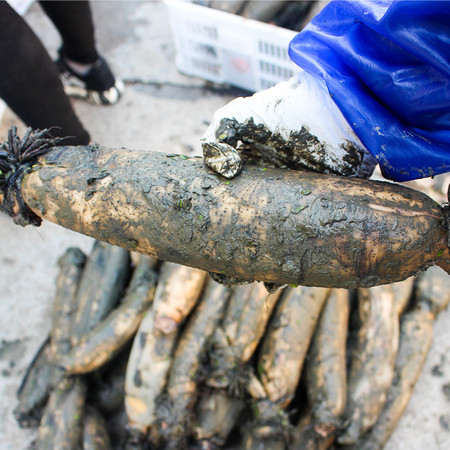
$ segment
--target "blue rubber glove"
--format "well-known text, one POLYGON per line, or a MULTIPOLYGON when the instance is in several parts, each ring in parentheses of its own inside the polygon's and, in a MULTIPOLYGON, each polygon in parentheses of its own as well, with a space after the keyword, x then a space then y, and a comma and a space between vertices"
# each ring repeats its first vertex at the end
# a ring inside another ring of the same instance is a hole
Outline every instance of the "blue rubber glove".
POLYGON ((443 1, 333 0, 291 42, 289 50, 291 59, 312 76, 324 81, 330 95, 353 130, 363 144, 377 160, 385 177, 397 181, 403 181, 431 176, 450 171, 450 2, 443 1))

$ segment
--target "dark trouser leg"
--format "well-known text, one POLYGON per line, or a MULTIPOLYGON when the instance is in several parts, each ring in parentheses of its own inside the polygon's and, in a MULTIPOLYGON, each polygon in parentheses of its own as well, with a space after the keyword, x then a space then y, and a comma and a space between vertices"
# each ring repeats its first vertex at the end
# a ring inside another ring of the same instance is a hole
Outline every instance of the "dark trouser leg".
POLYGON ((62 51, 65 56, 74 61, 87 64, 95 62, 99 56, 96 49, 94 26, 90 6, 88 1, 40 1, 40 4, 59 32, 63 40, 62 51))
POLYGON ((40 129, 54 127, 58 127, 51 131, 54 136, 72 136, 63 143, 84 145, 90 141, 89 135, 78 119, 63 89, 56 66, 37 37, 22 18, 6 3, 6 2, 0 1, 0 96, 19 117, 29 126, 40 129))

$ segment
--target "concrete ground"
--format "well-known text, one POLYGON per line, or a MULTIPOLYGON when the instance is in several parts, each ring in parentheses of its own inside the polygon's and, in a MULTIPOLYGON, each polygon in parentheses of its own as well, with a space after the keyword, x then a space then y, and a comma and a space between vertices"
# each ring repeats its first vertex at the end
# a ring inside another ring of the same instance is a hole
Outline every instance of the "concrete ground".
MULTIPOLYGON (((97 28, 98 46, 117 74, 124 79, 127 87, 125 95, 119 104, 105 108, 94 107, 74 100, 74 107, 97 144, 108 146, 158 150, 170 153, 200 154, 199 139, 216 109, 241 93, 238 89, 224 90, 198 79, 181 75, 175 67, 175 53, 165 5, 158 1, 145 2, 93 1, 92 5, 97 28)), ((50 311, 55 287, 56 261, 68 246, 78 246, 87 253, 93 244, 91 239, 47 223, 39 228, 15 226, 8 217, 0 214, 0 231, 2 235, 0 249, 0 450, 13 449, 28 449, 36 433, 32 430, 23 430, 18 427, 12 414, 16 401, 15 392, 36 350, 48 333, 50 311)), ((421 376, 409 405, 386 449, 431 450, 448 450, 450 439, 450 326, 450 310, 446 309, 437 319, 433 344, 421 376)), ((59 43, 58 35, 37 4, 33 4, 25 17, 54 56, 59 43)), ((20 123, 8 109, 0 124, 0 138, 3 142, 9 125, 20 123)))

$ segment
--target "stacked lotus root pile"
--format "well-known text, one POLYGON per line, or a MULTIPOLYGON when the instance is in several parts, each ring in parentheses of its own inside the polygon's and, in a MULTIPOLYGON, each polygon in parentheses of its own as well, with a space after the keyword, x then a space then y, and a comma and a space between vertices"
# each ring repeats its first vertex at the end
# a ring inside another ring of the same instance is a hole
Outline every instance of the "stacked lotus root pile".
POLYGON ((78 249, 69 248, 60 259, 50 334, 35 357, 18 392, 19 403, 15 411, 16 418, 23 427, 38 427, 37 449, 81 448, 88 449, 129 448, 325 449, 331 446, 364 449, 381 448, 394 429, 407 403, 420 373, 432 339, 433 321, 450 301, 449 277, 442 269, 434 266, 414 279, 369 289, 345 290, 288 286, 269 293, 263 283, 227 287, 212 280, 206 272, 171 263, 163 263, 97 241, 88 258, 78 249))

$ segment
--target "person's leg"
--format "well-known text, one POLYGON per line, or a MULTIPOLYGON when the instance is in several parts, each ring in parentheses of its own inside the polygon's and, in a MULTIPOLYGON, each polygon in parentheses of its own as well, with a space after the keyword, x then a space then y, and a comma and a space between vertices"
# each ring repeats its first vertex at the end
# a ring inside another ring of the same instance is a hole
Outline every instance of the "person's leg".
POLYGON ((106 61, 98 54, 95 43, 95 31, 89 1, 40 1, 41 6, 57 28, 62 38, 62 45, 59 51, 60 55, 57 64, 66 94, 70 96, 84 99, 96 105, 108 105, 115 104, 120 98, 123 91, 123 82, 115 78, 106 61))
POLYGON ((62 40, 62 54, 71 60, 81 63, 88 64, 96 62, 99 58, 95 43, 95 33, 90 6, 88 1, 40 1, 39 3, 60 33, 62 40))
POLYGON ((56 66, 35 34, 21 17, 5 2, 0 2, 0 96, 19 117, 29 126, 40 129, 55 127, 52 131, 53 136, 72 136, 63 143, 78 144, 88 144, 90 139, 89 135, 80 122, 64 92, 56 66))

